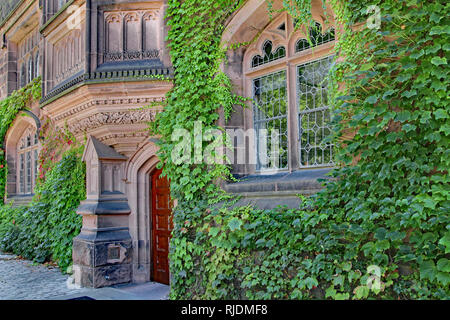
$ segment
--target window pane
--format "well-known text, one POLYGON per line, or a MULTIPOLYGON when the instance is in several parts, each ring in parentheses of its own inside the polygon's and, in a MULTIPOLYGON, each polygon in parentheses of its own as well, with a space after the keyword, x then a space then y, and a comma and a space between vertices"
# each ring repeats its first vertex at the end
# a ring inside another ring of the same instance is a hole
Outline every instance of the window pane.
POLYGON ((37 179, 38 175, 38 150, 34 150, 34 172, 33 170, 34 174, 34 182, 33 186, 37 185, 36 184, 37 179))
POLYGON ((32 184, 31 177, 31 153, 30 151, 26 153, 26 193, 31 193, 31 182, 32 184))
POLYGON ((257 170, 266 169, 286 169, 288 166, 288 154, 287 150, 288 146, 287 135, 287 96, 286 73, 284 70, 276 73, 264 76, 253 81, 254 103, 253 109, 254 119, 254 127, 256 131, 257 165, 257 170))
POLYGON ((334 145, 330 142, 324 142, 325 138, 330 135, 331 131, 329 124, 331 120, 327 94, 328 86, 328 74, 333 58, 332 56, 320 60, 298 66, 297 70, 298 74, 298 78, 297 91, 299 112, 300 164, 301 167, 309 167, 330 166, 334 165, 333 158, 333 149, 334 145))
POLYGON ((25 193, 25 181, 24 183, 25 177, 25 163, 24 154, 20 154, 20 164, 19 162, 20 169, 19 188, 21 194, 25 193))

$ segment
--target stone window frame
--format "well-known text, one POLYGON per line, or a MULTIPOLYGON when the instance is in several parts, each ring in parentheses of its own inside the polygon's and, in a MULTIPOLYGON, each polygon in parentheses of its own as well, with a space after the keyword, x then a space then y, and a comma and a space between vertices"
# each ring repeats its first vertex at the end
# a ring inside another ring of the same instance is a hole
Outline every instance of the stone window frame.
MULTIPOLYGON (((253 43, 249 46, 244 55, 243 63, 244 87, 244 95, 253 98, 253 80, 282 71, 286 71, 287 105, 287 118, 288 164, 286 168, 275 170, 278 171, 290 171, 302 169, 311 169, 319 167, 317 166, 301 166, 300 162, 298 97, 297 88, 298 77, 297 68, 301 65, 328 57, 334 55, 334 46, 337 39, 297 52, 296 45, 298 41, 305 38, 309 29, 303 26, 294 31, 294 20, 288 13, 284 12, 270 22, 253 43), (252 61, 256 55, 263 56, 262 48, 267 41, 272 41, 272 49, 276 50, 281 47, 286 48, 286 56, 278 59, 273 60, 255 67, 252 66, 252 61)), ((316 16, 314 20, 322 25, 323 33, 334 27, 336 37, 338 36, 335 24, 327 24, 324 20, 320 21, 316 16)), ((251 105, 252 120, 250 120, 250 128, 255 128, 254 120, 253 105, 251 105)), ((271 169, 259 168, 257 165, 255 173, 263 173, 268 170, 270 174, 271 169)), ((333 167, 334 165, 325 166, 321 166, 321 168, 333 167)))

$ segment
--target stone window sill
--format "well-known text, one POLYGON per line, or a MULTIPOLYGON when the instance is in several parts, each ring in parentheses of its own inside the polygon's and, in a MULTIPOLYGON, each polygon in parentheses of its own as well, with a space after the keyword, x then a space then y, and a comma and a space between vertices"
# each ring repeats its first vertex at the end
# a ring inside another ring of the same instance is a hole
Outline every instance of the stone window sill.
POLYGON ((300 202, 299 194, 306 195, 310 195, 318 192, 323 188, 322 183, 317 180, 331 178, 327 175, 333 168, 325 168, 323 169, 314 169, 300 170, 292 172, 285 172, 269 175, 252 175, 240 178, 238 182, 224 184, 225 191, 242 196, 242 198, 234 205, 237 206, 252 204, 261 209, 272 209, 281 206, 286 206, 290 208, 298 208, 300 202))
POLYGON ((225 186, 226 191, 233 193, 271 193, 301 193, 311 191, 316 191, 322 189, 322 183, 317 180, 320 179, 326 179, 328 178, 327 174, 333 169, 330 168, 323 169, 314 169, 300 170, 292 172, 285 172, 268 175, 252 175, 242 178, 238 182, 228 183, 225 186))

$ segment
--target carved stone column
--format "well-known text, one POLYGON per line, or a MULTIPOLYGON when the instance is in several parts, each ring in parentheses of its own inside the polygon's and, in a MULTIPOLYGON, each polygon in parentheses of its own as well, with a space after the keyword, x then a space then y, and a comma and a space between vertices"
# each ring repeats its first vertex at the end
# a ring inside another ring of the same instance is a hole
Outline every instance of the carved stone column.
POLYGON ((73 254, 75 282, 84 287, 91 287, 95 288, 130 282, 132 278, 131 275, 132 241, 129 231, 128 216, 131 212, 125 192, 125 184, 122 179, 127 158, 117 152, 112 148, 103 144, 95 138, 90 136, 82 160, 86 162, 87 176, 87 199, 80 204, 77 213, 83 216, 83 224, 81 232, 73 241, 73 254))

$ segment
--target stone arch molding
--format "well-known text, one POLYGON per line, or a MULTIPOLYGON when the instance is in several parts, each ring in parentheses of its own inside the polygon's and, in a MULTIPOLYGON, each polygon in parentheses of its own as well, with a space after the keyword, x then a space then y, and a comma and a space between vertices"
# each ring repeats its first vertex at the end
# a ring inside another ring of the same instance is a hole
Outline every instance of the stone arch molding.
MULTIPOLYGON (((249 48, 260 48, 264 41, 260 35, 261 31, 265 33, 267 37, 274 41, 274 48, 277 48, 277 42, 285 38, 285 34, 276 28, 280 25, 280 16, 286 16, 287 12, 277 13, 271 17, 268 13, 268 5, 266 0, 248 0, 231 18, 227 24, 224 32, 222 36, 222 45, 227 46, 231 44, 245 43, 250 42, 254 45, 249 48), (257 43, 253 41, 258 36, 257 43)), ((322 4, 322 0, 311 0, 312 18, 323 26, 326 31, 330 25, 335 25, 334 13, 328 5, 326 11, 327 18, 324 16, 322 4), (328 24, 324 23, 328 19, 328 24)), ((275 12, 283 8, 283 0, 275 0, 272 6, 275 12)), ((304 35, 306 31, 301 29, 296 36, 304 35)))
POLYGON ((133 248, 134 248, 132 261, 133 267, 133 282, 145 282, 150 281, 151 275, 152 262, 151 258, 152 254, 151 231, 151 175, 159 162, 159 160, 156 155, 158 148, 153 142, 146 142, 130 159, 125 170, 127 187, 128 200, 131 210, 131 214, 129 218, 130 233, 133 240, 133 248))

